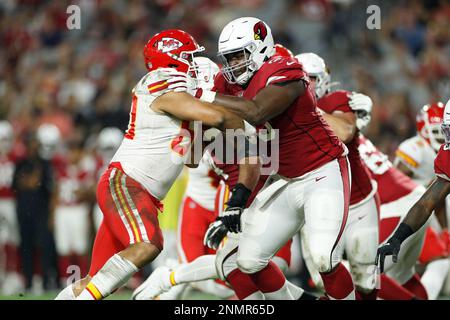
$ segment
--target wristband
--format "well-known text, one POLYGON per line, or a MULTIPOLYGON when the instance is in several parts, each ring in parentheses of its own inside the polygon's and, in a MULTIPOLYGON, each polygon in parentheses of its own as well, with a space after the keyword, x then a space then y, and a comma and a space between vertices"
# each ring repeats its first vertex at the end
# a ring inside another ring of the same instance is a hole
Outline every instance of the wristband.
POLYGON ((402 222, 397 229, 392 237, 398 239, 401 243, 407 238, 414 233, 414 232, 411 227, 407 224, 402 222))
POLYGON ((247 201, 251 194, 251 190, 246 187, 241 183, 237 183, 231 191, 232 195, 227 204, 228 207, 238 207, 242 208, 246 207, 247 201))
POLYGON ((201 99, 199 100, 204 101, 210 103, 211 103, 215 100, 216 92, 207 90, 204 90, 200 88, 196 91, 195 97, 201 99))

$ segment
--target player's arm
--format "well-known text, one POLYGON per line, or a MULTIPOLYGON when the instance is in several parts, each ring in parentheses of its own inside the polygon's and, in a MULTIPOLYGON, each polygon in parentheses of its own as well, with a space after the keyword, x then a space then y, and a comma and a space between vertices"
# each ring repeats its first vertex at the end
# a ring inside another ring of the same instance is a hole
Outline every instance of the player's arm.
POLYGON ((445 198, 450 192, 450 181, 438 177, 429 187, 423 195, 414 205, 409 211, 406 217, 396 230, 393 236, 388 240, 386 244, 380 247, 377 254, 377 264, 379 261, 381 272, 383 272, 384 260, 386 256, 391 255, 393 256, 393 260, 395 263, 402 243, 404 241, 423 226, 429 218, 432 212, 441 201, 445 200, 445 198))
POLYGON ((269 85, 258 92, 256 96, 251 100, 243 98, 216 93, 213 102, 215 104, 222 105, 253 125, 259 125, 264 123, 280 114, 290 106, 296 98, 304 94, 305 88, 305 84, 301 79, 297 80, 269 85))
POLYGON ((395 161, 395 165, 397 169, 398 169, 403 173, 409 177, 413 177, 414 176, 414 172, 406 165, 401 161, 395 161))
POLYGON ((357 127, 356 126, 356 115, 352 112, 340 112, 336 111, 331 114, 323 113, 322 115, 334 132, 339 138, 339 139, 345 143, 349 143, 353 138, 356 132, 357 127))

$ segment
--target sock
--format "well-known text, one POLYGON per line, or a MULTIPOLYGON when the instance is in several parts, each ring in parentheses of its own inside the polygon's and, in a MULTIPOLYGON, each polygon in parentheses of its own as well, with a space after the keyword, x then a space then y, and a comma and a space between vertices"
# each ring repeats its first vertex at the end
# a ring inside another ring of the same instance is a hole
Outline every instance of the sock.
POLYGON ((72 284, 66 286, 55 298, 54 300, 75 300, 76 298, 72 288, 72 284))
POLYGON ((382 273, 380 277, 381 282, 381 286, 378 293, 378 297, 384 300, 411 300, 417 297, 414 294, 402 286, 394 280, 382 273))
POLYGON ((21 272, 20 268, 19 259, 19 254, 18 247, 15 245, 10 243, 6 243, 4 246, 5 257, 6 263, 6 271, 9 272, 15 273, 19 273, 21 272))
POLYGON ((354 287, 353 283, 352 278, 349 272, 342 263, 339 263, 335 269, 335 270, 329 273, 320 273, 324 286, 326 294, 330 299, 335 300, 354 300, 355 298, 354 287))
POLYGON ((222 299, 227 299, 234 295, 234 291, 223 284, 219 284, 214 280, 211 279, 202 281, 199 282, 191 283, 191 286, 201 291, 218 297, 222 299))
POLYGON ((86 287, 77 298, 77 300, 101 300, 126 283, 134 273, 138 271, 138 269, 133 263, 117 254, 114 254, 104 265, 91 280, 86 287))
POLYGON ((86 255, 75 255, 74 258, 76 262, 80 269, 80 273, 83 274, 83 275, 88 273, 89 269, 89 257, 86 255))
POLYGON ((259 271, 253 274, 249 274, 249 275, 254 283, 262 293, 269 293, 274 292, 281 289, 285 285, 286 279, 278 266, 274 262, 270 261, 266 267, 259 271))
POLYGON ((218 277, 215 265, 215 255, 205 255, 201 256, 189 263, 183 264, 176 268, 172 273, 170 278, 172 286, 178 284, 200 281, 205 280, 218 278, 218 277))
POLYGON ((258 289, 249 276, 249 275, 244 273, 238 269, 234 269, 227 277, 227 280, 233 288, 237 296, 241 300, 259 300, 258 297, 262 300, 265 299, 263 295, 258 289))
POLYGON ((282 287, 277 290, 270 292, 263 292, 264 296, 266 300, 297 300, 292 296, 288 286, 288 284, 286 280, 282 287))
POLYGON ((429 263, 428 264, 424 273, 421 278, 421 282, 425 288, 429 300, 434 300, 438 297, 448 273, 449 267, 449 261, 446 257, 442 259, 436 260, 429 263))
POLYGON ((415 295, 418 299, 429 300, 426 288, 424 287, 418 274, 416 274, 404 284, 403 287, 415 295))
POLYGON ((357 290, 356 289, 355 294, 356 300, 377 300, 378 293, 378 289, 373 289, 371 292, 367 293, 357 290))

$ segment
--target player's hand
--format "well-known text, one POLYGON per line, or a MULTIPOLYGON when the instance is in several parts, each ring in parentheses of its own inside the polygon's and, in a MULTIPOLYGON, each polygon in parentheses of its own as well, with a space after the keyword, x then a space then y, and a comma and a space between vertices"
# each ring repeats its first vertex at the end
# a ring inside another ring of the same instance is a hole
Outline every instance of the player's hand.
POLYGON ((212 249, 217 250, 217 249, 221 242, 228 232, 228 230, 225 226, 221 220, 216 220, 216 221, 210 224, 205 234, 203 242, 204 245, 212 249))
POLYGON ((396 238, 392 238, 387 241, 388 242, 378 248, 377 253, 376 259, 376 263, 379 267, 380 271, 380 273, 383 273, 384 269, 384 264, 386 256, 388 256, 392 255, 392 259, 395 264, 397 262, 398 254, 400 250, 401 245, 401 241, 396 238))
POLYGON ((192 78, 184 72, 177 71, 176 69, 170 68, 164 68, 159 70, 164 74, 164 77, 167 77, 168 91, 181 92, 186 92, 190 94, 195 96, 197 89, 197 84, 196 80, 192 78))
POLYGON ((241 216, 243 209, 244 208, 238 207, 227 207, 223 214, 221 218, 224 224, 230 232, 237 233, 242 231, 241 228, 241 216))
POLYGON ((349 105, 355 113, 357 117, 356 125, 359 130, 361 130, 368 125, 371 119, 371 113, 373 104, 372 99, 368 96, 360 93, 352 92, 349 98, 349 105))

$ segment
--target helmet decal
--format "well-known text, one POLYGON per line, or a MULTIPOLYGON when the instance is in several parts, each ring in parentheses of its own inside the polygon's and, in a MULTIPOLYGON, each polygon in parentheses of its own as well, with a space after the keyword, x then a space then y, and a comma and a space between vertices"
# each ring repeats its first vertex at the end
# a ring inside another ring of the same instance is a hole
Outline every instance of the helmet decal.
POLYGON ((264 41, 267 35, 267 29, 265 25, 262 21, 260 21, 256 23, 253 28, 254 32, 254 39, 264 41))
POLYGON ((165 37, 160 40, 162 41, 157 42, 157 49, 162 52, 165 53, 179 48, 183 45, 182 42, 174 38, 171 38, 165 37))

